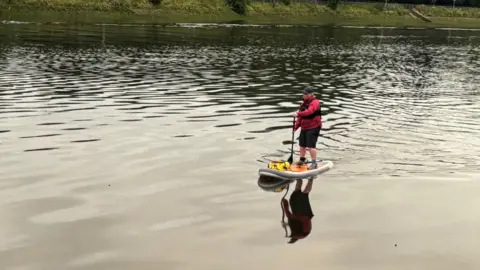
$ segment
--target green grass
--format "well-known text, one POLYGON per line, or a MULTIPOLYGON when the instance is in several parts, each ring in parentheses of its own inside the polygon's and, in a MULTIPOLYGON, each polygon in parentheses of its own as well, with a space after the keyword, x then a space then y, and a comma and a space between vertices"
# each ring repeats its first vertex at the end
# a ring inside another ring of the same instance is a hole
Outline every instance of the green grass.
MULTIPOLYGON (((379 15, 388 16, 397 16, 408 15, 409 11, 405 6, 397 4, 389 4, 385 7, 383 3, 369 3, 347 4, 340 4, 337 10, 333 11, 323 4, 313 4, 293 3, 289 5, 277 4, 274 5, 267 3, 254 2, 249 5, 249 14, 254 15, 272 15, 297 16, 322 15, 326 13, 337 14, 335 15, 346 17, 366 17, 379 15)), ((430 6, 420 5, 416 8, 425 15, 432 17, 448 17, 471 18, 480 18, 480 8, 453 8, 430 6)))
POLYGON ((161 5, 155 6, 151 4, 148 0, 0 0, 0 7, 4 8, 27 9, 55 10, 62 11, 84 11, 88 10, 97 11, 129 11, 136 10, 161 11, 178 11, 195 14, 201 13, 203 14, 225 12, 232 12, 224 0, 163 0, 161 5))
POLYGON ((372 15, 368 17, 341 17, 327 14, 321 18, 317 16, 287 17, 281 15, 259 16, 250 16, 247 20, 248 23, 257 24, 280 24, 303 25, 328 25, 351 26, 389 27, 398 27, 402 28, 407 27, 434 28, 446 28, 444 27, 479 29, 480 27, 480 18, 437 18, 431 23, 426 23, 411 16, 394 16, 372 15))
POLYGON ((323 15, 326 13, 334 14, 339 16, 352 17, 359 17, 376 15, 380 14, 389 15, 399 15, 408 14, 408 10, 397 5, 389 5, 385 10, 383 4, 371 4, 339 5, 336 11, 331 10, 330 8, 323 4, 311 4, 293 3, 287 6, 280 4, 275 5, 264 3, 253 3, 249 5, 249 14, 254 15, 269 15, 300 16, 319 15, 323 15))
POLYGON ((151 8, 152 6, 148 0, 0 0, 0 7, 4 8, 27 9, 53 10, 62 11, 78 11, 82 10, 103 11, 127 11, 134 8, 151 8))
POLYGON ((333 15, 341 17, 354 18, 362 18, 381 15, 386 16, 395 16, 408 15, 408 10, 401 5, 389 4, 385 9, 383 4, 372 4, 368 3, 366 4, 344 5, 340 4, 335 12, 324 4, 307 4, 293 3, 287 6, 281 4, 275 5, 264 3, 253 3, 249 5, 249 16, 261 16, 259 15, 267 16, 275 15, 286 16, 326 16, 333 15))
POLYGON ((212 13, 231 12, 231 10, 226 3, 222 0, 163 0, 161 5, 157 9, 165 11, 175 11, 186 12, 196 14, 207 14, 212 13))
POLYGON ((480 8, 450 8, 437 6, 433 6, 419 5, 418 7, 417 5, 417 10, 423 13, 424 15, 432 17, 448 17, 469 18, 480 18, 480 8))
POLYGON ((291 15, 298 16, 319 15, 331 12, 331 11, 326 5, 310 4, 303 4, 293 3, 288 6, 281 4, 274 5, 267 3, 256 2, 258 3, 251 3, 248 7, 248 14, 256 16, 261 15, 266 15, 264 16, 273 15, 291 15))
MULTIPOLYGON (((97 11, 128 11, 141 10, 144 12, 178 12, 194 14, 232 13, 225 0, 163 0, 159 6, 154 6, 147 0, 0 0, 0 7, 4 9, 12 8, 19 9, 53 10, 62 11, 84 11, 88 10, 97 11)), ((346 4, 340 4, 338 10, 334 11, 323 4, 293 3, 289 5, 285 5, 279 2, 274 4, 269 3, 257 2, 250 0, 248 7, 248 14, 255 16, 262 15, 305 16, 331 14, 347 17, 361 17, 379 15, 390 16, 407 15, 408 11, 403 5, 389 4, 384 8, 384 3, 346 4)), ((451 8, 421 5, 416 8, 421 12, 430 17, 450 17, 473 18, 480 18, 480 8, 451 8)))
POLYGON ((480 8, 450 8, 418 5, 416 9, 431 19, 433 23, 426 23, 409 15, 409 11, 404 5, 394 4, 389 4, 385 7, 383 3, 340 4, 335 12, 325 5, 319 4, 307 4, 293 3, 289 5, 278 4, 274 5, 265 3, 252 3, 249 7, 249 21, 256 23, 269 23, 280 22, 286 24, 323 24, 377 26, 412 27, 451 27, 474 28, 480 28, 480 8))
POLYGON ((337 12, 339 15, 347 17, 363 17, 380 16, 378 15, 387 16, 397 16, 408 15, 409 11, 404 6, 396 4, 390 4, 385 7, 385 5, 381 3, 377 3, 373 4, 365 3, 367 4, 347 5, 340 5, 337 12))
POLYGON ((433 23, 427 23, 411 17, 405 6, 396 4, 388 4, 386 8, 383 3, 347 4, 340 4, 335 12, 323 4, 293 3, 289 5, 278 3, 274 4, 250 1, 247 16, 241 16, 233 12, 224 0, 163 0, 159 6, 154 6, 147 0, 0 0, 0 16, 5 19, 50 22, 108 22, 112 21, 116 23, 148 22, 155 23, 190 22, 223 22, 237 20, 243 20, 249 23, 276 24, 311 24, 320 25, 324 24, 380 26, 421 27, 457 27, 480 28, 480 8, 450 8, 430 6, 417 6, 418 10, 431 19, 433 23))

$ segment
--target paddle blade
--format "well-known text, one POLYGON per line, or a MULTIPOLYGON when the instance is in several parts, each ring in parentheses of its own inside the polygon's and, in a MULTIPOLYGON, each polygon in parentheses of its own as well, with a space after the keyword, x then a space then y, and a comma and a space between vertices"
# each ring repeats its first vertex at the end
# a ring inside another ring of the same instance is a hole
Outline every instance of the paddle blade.
POLYGON ((287 161, 291 164, 293 163, 293 154, 291 154, 287 161))

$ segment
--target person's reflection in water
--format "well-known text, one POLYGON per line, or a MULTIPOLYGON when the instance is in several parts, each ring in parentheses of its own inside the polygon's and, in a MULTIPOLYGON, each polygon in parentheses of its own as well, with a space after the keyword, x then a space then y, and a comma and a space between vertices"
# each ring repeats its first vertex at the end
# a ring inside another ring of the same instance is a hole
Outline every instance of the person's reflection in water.
MULTIPOLYGON (((303 239, 309 235, 311 231, 312 225, 311 221, 314 215, 313 214, 309 198, 309 194, 312 189, 313 183, 313 179, 309 179, 307 184, 302 192, 303 181, 297 179, 295 189, 290 196, 290 200, 291 212, 289 206, 289 202, 284 198, 282 198, 282 204, 283 211, 286 216, 288 220, 288 225, 291 231, 289 244, 294 243, 300 239, 303 239)), ((282 222, 283 227, 287 225, 282 222)))

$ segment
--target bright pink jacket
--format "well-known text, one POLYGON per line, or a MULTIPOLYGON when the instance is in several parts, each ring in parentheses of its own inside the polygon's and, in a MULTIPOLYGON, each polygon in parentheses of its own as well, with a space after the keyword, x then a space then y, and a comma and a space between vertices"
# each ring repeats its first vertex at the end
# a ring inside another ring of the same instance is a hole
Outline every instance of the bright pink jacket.
POLYGON ((303 130, 316 128, 318 127, 322 128, 322 122, 320 114, 312 118, 306 119, 304 118, 307 117, 320 110, 320 102, 317 98, 312 98, 312 99, 305 101, 300 105, 300 110, 303 106, 308 107, 306 110, 302 111, 299 110, 296 122, 295 121, 294 131, 301 127, 303 130))

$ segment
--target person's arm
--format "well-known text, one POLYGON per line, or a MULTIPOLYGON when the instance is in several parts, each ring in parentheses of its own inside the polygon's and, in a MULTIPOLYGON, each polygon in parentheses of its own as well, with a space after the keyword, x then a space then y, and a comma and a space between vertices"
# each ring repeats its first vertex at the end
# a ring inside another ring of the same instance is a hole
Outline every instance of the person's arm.
POLYGON ((302 119, 300 118, 302 117, 297 117, 296 120, 294 127, 294 132, 298 130, 299 127, 300 129, 302 119))
POLYGON ((284 211, 288 219, 292 218, 292 213, 290 211, 288 201, 286 199, 282 199, 282 205, 283 211, 284 211))
POLYGON ((298 112, 297 114, 299 117, 303 117, 308 116, 312 114, 319 109, 320 105, 319 101, 317 100, 313 100, 309 105, 308 109, 307 110, 298 112))

